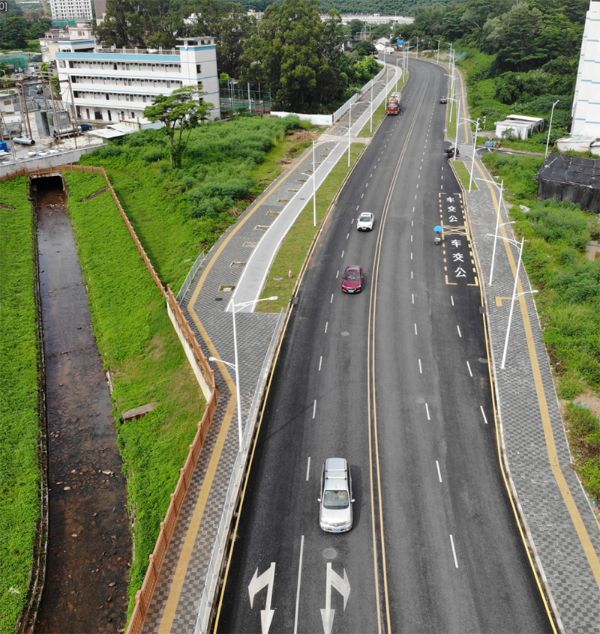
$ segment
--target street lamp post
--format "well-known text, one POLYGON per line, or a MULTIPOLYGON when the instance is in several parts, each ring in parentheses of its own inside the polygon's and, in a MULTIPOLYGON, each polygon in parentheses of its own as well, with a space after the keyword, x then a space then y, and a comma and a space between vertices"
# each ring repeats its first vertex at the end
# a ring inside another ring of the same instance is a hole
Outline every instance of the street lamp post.
POLYGON ((520 246, 519 257, 513 290, 511 305, 504 348, 501 365, 501 369, 505 369, 505 364, 510 331, 512 320, 515 299, 528 293, 537 293, 537 290, 527 291, 518 294, 516 293, 519 277, 520 263, 521 265, 523 247, 524 243, 524 238, 522 238, 520 246))
POLYGON ((352 106, 350 104, 349 111, 349 117, 348 138, 348 168, 350 168, 351 158, 351 126, 352 128, 351 119, 351 110, 352 106))
POLYGON ((263 301, 267 301, 278 300, 277 296, 240 303, 231 305, 232 310, 233 322, 234 348, 234 364, 215 357, 209 357, 208 361, 220 362, 231 367, 235 370, 235 377, 237 397, 238 423, 239 451, 241 452, 243 448, 243 429, 241 403, 241 395, 239 375, 239 366, 237 340, 235 314, 237 309, 263 301))
MULTIPOLYGON (((461 100, 452 97, 448 99, 452 102, 456 101, 458 105, 457 106, 457 112, 456 133, 455 146, 454 151, 454 155, 453 159, 455 162, 457 153, 458 145, 458 139, 460 120, 460 112, 461 100)), ((450 117, 450 122, 452 119, 452 114, 450 117)))
POLYGON ((472 123, 476 123, 476 129, 474 138, 473 149, 472 160, 472 164, 470 172, 469 193, 471 193, 473 176, 474 164, 475 157, 476 151, 477 136, 479 129, 479 117, 476 122, 467 118, 463 118, 463 121, 468 121, 472 123))
POLYGON ((373 127, 373 107, 372 109, 373 101, 373 80, 371 80, 371 89, 370 110, 370 132, 372 135, 373 127))
POLYGON ((547 158, 549 146, 550 137, 552 125, 553 115, 554 109, 556 105, 561 100, 557 100, 557 101, 553 103, 551 115, 549 127, 548 136, 546 145, 545 158, 547 158))
MULTIPOLYGON (((496 227, 494 235, 494 242, 490 275, 489 285, 491 286, 493 281, 493 275, 495 259, 496 245, 497 243, 498 229, 500 225, 500 206, 502 202, 503 184, 503 179, 500 188, 500 193, 498 201, 497 210, 497 216, 496 227)), ((496 186, 498 186, 496 182, 485 179, 475 179, 490 183, 496 186)))
POLYGON ((314 225, 316 228, 316 171, 315 154, 315 150, 316 146, 327 142, 327 141, 316 143, 313 140, 313 150, 312 154, 313 162, 313 172, 312 176, 313 182, 313 219, 314 225))

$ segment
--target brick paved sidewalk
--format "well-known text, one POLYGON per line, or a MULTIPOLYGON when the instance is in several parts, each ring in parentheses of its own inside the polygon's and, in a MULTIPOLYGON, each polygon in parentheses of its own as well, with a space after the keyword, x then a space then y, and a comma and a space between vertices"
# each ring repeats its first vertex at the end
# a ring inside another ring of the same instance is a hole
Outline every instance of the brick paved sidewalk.
MULTIPOLYGON (((500 367, 504 346, 519 249, 499 239, 497 244, 493 286, 489 285, 493 239, 496 222, 496 206, 490 187, 485 182, 477 181, 479 190, 466 195, 473 240, 483 280, 501 425, 512 488, 519 505, 526 531, 551 601, 559 618, 559 628, 568 633, 600 633, 600 529, 589 500, 571 466, 570 455, 540 324, 532 294, 526 294, 515 303, 505 368, 500 367)), ((518 293, 532 290, 529 281, 521 265, 518 293)), ((484 166, 476 161, 475 177, 493 180, 484 166)), ((502 210, 500 223, 509 222, 507 214, 502 210)), ((504 234, 513 239, 512 232, 504 234)), ((511 232, 511 224, 504 228, 511 232)))
MULTIPOLYGON (((237 409, 229 407, 234 383, 231 375, 226 376, 216 367, 220 398, 216 416, 208 434, 171 542, 167 550, 157 586, 143 629, 144 634, 157 634, 163 632, 189 633, 194 632, 209 565, 238 449, 237 409)), ((312 175, 312 148, 310 148, 254 202, 212 248, 182 301, 182 306, 205 354, 234 363, 232 314, 225 311, 250 256, 266 231, 284 209, 287 203, 312 175)), ((280 315, 238 311, 236 317, 243 420, 247 418, 267 353, 280 315)), ((318 146, 316 162, 321 163, 341 141, 335 137, 318 146)), ((352 119, 356 124, 359 116, 367 111, 368 103, 359 100, 352 109, 352 119)), ((339 134, 349 124, 345 116, 333 128, 339 134)), ((384 88, 379 86, 376 94, 384 88)))

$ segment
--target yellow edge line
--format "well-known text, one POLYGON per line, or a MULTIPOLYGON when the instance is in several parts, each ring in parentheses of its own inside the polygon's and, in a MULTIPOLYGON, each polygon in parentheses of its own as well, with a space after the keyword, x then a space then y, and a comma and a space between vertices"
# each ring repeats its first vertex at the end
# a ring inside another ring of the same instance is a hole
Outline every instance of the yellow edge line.
POLYGON ((236 399, 232 398, 229 402, 223 422, 194 511, 181 552, 159 629, 159 634, 167 634, 171 632, 185 578, 202 520, 216 471, 218 467, 222 450, 225 443, 236 406, 236 399))
MULTIPOLYGON (((232 395, 225 414, 222 425, 198 498, 179 559, 159 629, 159 634, 168 634, 171 630, 197 535, 227 435, 236 408, 237 396, 235 384, 224 363, 219 366, 232 395)), ((224 249, 233 237, 266 201, 268 196, 267 196, 242 220, 238 223, 224 240, 205 269, 195 288, 191 299, 187 307, 189 312, 212 356, 219 357, 218 352, 193 307, 212 267, 224 249)), ((285 177, 284 182, 311 154, 307 153, 293 168, 285 177)))
MULTIPOLYGON (((589 536, 559 463, 555 441, 544 388, 533 334, 524 295, 519 298, 519 303, 524 325, 536 390, 543 426, 549 462, 556 481, 568 510, 598 586, 600 590, 600 561, 589 536)), ((516 264, 511 250, 503 240, 510 264, 514 276, 516 273, 516 264)), ((487 183, 493 198, 495 207, 498 206, 496 194, 490 183, 487 183)), ((477 163, 477 169, 485 179, 485 174, 477 163)), ((524 291, 519 280, 518 285, 518 292, 524 291)), ((501 227, 502 234, 507 237, 505 227, 501 227)))

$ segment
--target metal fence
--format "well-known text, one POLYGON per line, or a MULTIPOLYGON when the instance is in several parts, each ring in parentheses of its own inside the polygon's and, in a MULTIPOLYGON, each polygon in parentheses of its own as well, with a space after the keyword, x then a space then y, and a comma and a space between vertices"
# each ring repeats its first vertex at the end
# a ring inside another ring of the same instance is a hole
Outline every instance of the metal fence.
POLYGON ((187 276, 181 288, 176 297, 177 302, 181 303, 185 296, 188 290, 190 285, 194 278, 198 270, 202 265, 206 256, 205 255, 205 251, 203 250, 194 263, 187 276))
POLYGON ((243 450, 238 453, 234 464, 218 529, 206 574, 204 587, 200 602, 194 634, 204 634, 207 630, 213 607, 214 600, 225 553, 227 539, 231 529, 233 513, 235 509, 244 475, 251 443, 255 428, 259 407, 272 364, 274 353, 279 342, 286 314, 282 309, 274 330, 273 336, 258 379, 255 392, 246 421, 243 434, 243 450))

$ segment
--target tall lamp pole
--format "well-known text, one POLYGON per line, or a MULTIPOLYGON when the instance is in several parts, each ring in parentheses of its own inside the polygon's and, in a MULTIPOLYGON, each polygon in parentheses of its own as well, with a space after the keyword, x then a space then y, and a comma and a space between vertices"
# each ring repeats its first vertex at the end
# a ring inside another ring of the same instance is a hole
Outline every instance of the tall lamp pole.
MULTIPOLYGON (((502 180, 500 188, 500 192, 498 200, 497 211, 497 218, 495 231, 494 236, 494 242, 490 275, 489 286, 491 286, 493 282, 493 275, 496 249, 498 233, 498 228, 504 225, 500 225, 500 205, 502 204, 503 180, 502 180)), ((494 185, 498 187, 497 183, 493 181, 486 179, 479 179, 479 178, 475 180, 485 181, 494 185)))
POLYGON ((549 146, 550 137, 552 125, 553 115, 554 109, 556 105, 561 100, 557 100, 554 104, 553 103, 551 115, 549 128, 547 141, 546 145, 545 158, 547 158, 549 146))
POLYGON ((239 451, 241 452, 243 448, 243 429, 241 403, 241 395, 239 375, 238 349, 237 342, 235 313, 237 309, 263 301, 269 301, 278 300, 277 296, 272 297, 240 303, 241 304, 232 304, 233 327, 234 343, 234 354, 235 364, 223 360, 212 356, 207 360, 214 362, 219 362, 233 368, 235 372, 235 377, 237 397, 238 425, 239 451))
POLYGON ((321 144, 326 143, 326 141, 317 143, 313 140, 313 149, 312 153, 313 163, 313 172, 312 176, 313 182, 313 223, 316 228, 316 174, 315 151, 315 147, 321 144))

